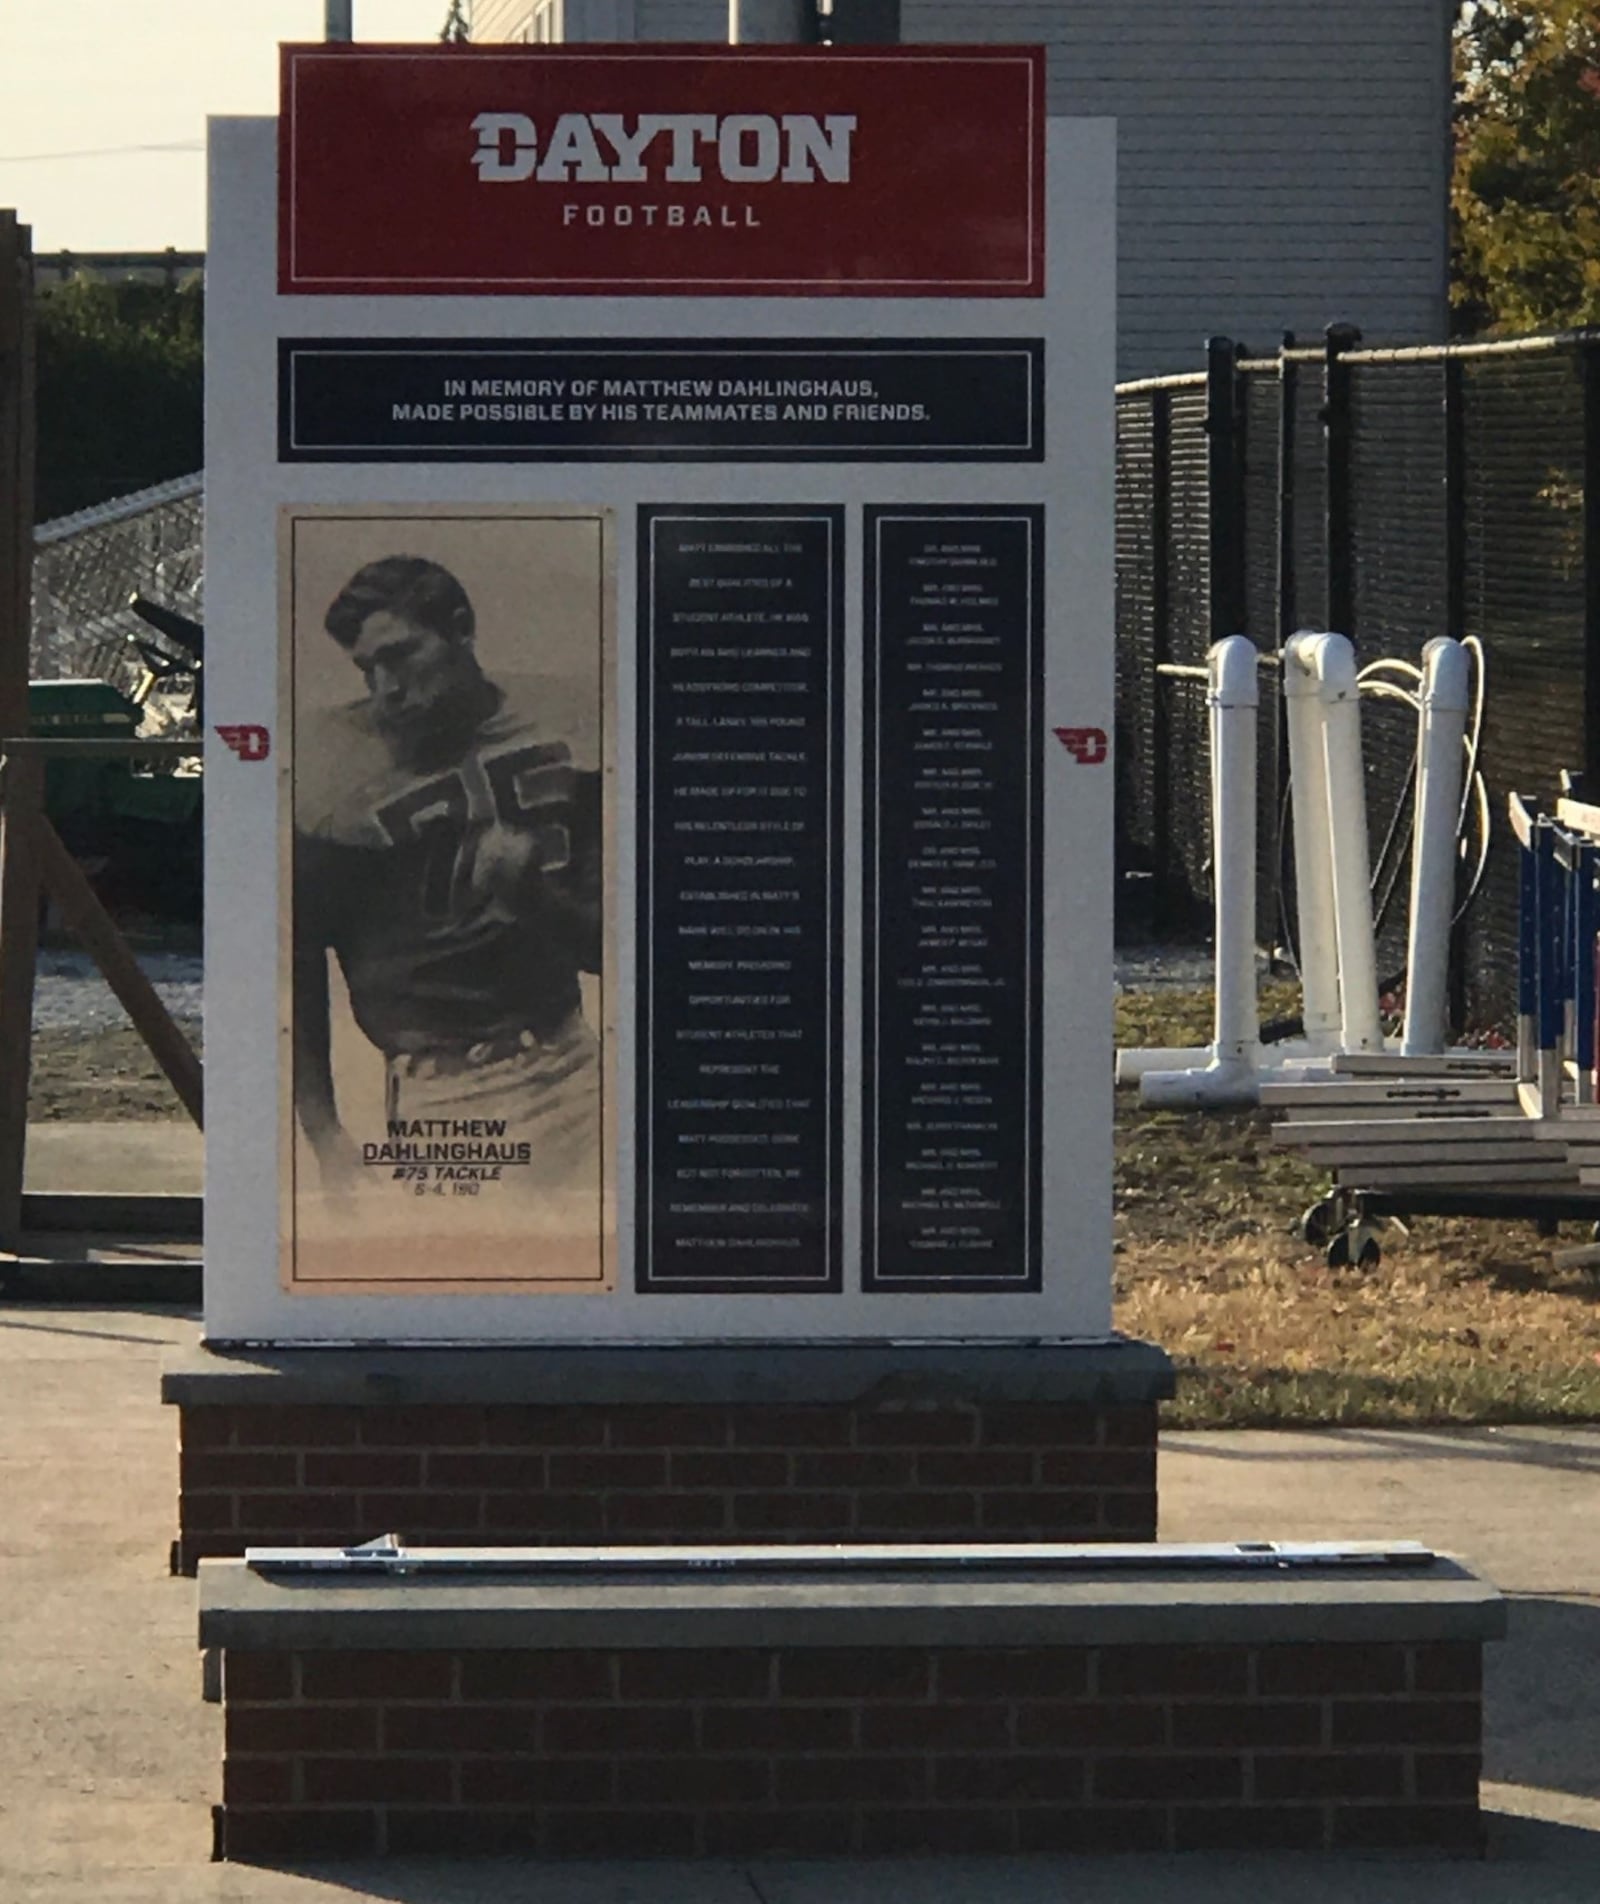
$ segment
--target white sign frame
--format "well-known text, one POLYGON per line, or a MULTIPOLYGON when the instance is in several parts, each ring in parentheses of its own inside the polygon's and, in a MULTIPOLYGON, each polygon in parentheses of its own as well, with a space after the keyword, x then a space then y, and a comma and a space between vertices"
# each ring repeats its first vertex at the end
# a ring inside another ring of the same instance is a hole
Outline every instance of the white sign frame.
POLYGON ((1111 1160, 1113 821, 1111 763, 1085 764, 1047 736, 1045 747, 1043 1289, 1034 1293, 868 1293, 850 1286, 861 1221, 851 1160, 859 1155, 861 704, 863 506, 1045 504, 1045 724, 1112 730, 1114 593, 1115 133, 1111 121, 1051 120, 1048 138, 1048 297, 1041 299, 279 297, 276 290, 276 120, 218 119, 211 124, 207 329, 207 1156, 205 1336, 209 1342, 487 1344, 608 1342, 1105 1340, 1111 1333, 1111 1160), (618 1275, 610 1294, 308 1295, 285 1291, 279 1272, 278 1080, 288 1035, 280 1027, 278 808, 275 774, 228 751, 215 724, 277 724, 278 512, 281 504, 467 504, 506 502, 611 506, 617 511, 618 729, 635 731, 636 509, 642 503, 844 504, 846 512, 845 1287, 841 1294, 639 1294, 633 1287, 633 844, 627 818, 637 810, 631 760, 619 761, 615 939, 618 949, 618 1275), (1046 455, 1043 463, 701 464, 675 463, 280 465, 277 459, 277 343, 289 337, 578 337, 586 334, 663 343, 676 339, 1044 337, 1046 348, 1046 455))

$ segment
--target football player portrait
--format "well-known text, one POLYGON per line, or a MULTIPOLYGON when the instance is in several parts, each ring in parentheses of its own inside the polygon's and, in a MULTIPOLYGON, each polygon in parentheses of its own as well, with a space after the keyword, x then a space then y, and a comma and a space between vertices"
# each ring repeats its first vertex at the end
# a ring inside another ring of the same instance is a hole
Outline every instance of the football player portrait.
POLYGON ((420 554, 392 553, 358 567, 327 606, 322 627, 350 663, 351 699, 308 720, 297 738, 293 881, 294 1109, 330 1189, 352 1181, 361 1155, 341 1119, 330 1046, 330 955, 342 975, 355 1025, 383 1058, 388 1120, 503 1120, 507 1135, 530 1145, 530 1163, 505 1174, 525 1187, 562 1186, 594 1168, 599 1132, 599 1040, 584 1016, 582 974, 599 974, 603 939, 602 788, 598 760, 581 756, 591 724, 569 717, 572 682, 486 672, 477 655, 475 606, 453 570, 420 554))

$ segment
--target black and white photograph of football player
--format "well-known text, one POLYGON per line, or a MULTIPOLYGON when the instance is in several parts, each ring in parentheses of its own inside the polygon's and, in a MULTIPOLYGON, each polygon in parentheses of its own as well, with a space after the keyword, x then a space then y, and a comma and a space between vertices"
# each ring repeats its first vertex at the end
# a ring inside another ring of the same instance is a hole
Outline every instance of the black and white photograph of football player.
MULTIPOLYGON (((322 1223, 340 1229, 339 1203, 357 1191, 364 1212, 341 1221, 370 1231, 378 1192, 391 1225, 459 1233, 584 1228, 597 1232, 603 1131, 600 991, 605 939, 605 838, 600 707, 603 627, 600 523, 592 517, 296 521, 291 1006, 294 1114, 324 1195, 322 1223), (528 1199, 544 1199, 549 1223, 529 1223, 528 1199)), ((503 1278, 540 1280, 539 1267, 518 1251, 502 1265, 503 1278)), ((554 1281, 570 1276, 570 1250, 551 1260, 554 1281)))

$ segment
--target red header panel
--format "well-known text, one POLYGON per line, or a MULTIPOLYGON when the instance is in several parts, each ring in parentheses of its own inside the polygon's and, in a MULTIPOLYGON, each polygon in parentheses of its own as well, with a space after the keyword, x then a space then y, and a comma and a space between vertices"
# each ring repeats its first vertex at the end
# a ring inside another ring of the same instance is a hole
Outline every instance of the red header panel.
POLYGON ((1037 48, 757 49, 718 47, 537 49, 316 46, 283 47, 280 134, 280 290, 296 294, 544 294, 1006 297, 1044 294, 1044 54, 1037 48))

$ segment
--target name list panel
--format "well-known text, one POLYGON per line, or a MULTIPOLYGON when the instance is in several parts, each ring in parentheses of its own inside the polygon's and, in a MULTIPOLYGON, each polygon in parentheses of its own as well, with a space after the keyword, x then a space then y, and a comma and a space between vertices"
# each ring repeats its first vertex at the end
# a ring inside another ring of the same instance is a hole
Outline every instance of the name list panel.
POLYGON ((640 1026, 638 1287, 655 1292, 835 1292, 841 1287, 842 859, 842 509, 734 507, 645 508, 640 515, 640 1026))
POLYGON ((1041 1043, 1040 1039, 1043 641, 1042 508, 994 507, 866 510, 864 954, 863 1282, 868 1289, 932 1292, 1038 1289, 1041 1277, 1041 1043))

